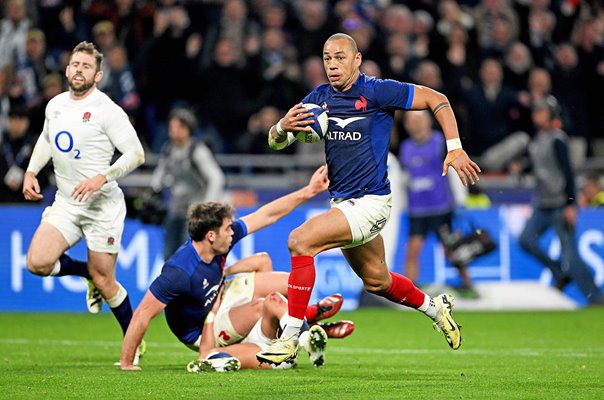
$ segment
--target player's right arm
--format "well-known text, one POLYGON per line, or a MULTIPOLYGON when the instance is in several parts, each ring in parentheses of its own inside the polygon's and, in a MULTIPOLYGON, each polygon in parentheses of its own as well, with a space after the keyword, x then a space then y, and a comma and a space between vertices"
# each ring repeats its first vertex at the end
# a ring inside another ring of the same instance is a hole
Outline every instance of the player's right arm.
POLYGON ((157 299, 149 289, 134 313, 123 342, 120 359, 120 368, 123 370, 140 370, 140 367, 133 365, 136 350, 143 338, 151 319, 163 311, 166 305, 157 299))
POLYGON ((47 126, 48 120, 45 120, 44 128, 37 141, 31 156, 30 161, 25 174, 24 175, 23 188, 22 192, 26 200, 32 201, 36 201, 43 198, 38 181, 36 177, 37 175, 48 162, 51 158, 51 149, 47 134, 47 126))
POLYGON ((293 132, 304 131, 310 131, 310 126, 314 121, 305 119, 313 116, 313 113, 308 111, 301 103, 298 103, 289 110, 284 117, 280 119, 278 123, 270 128, 268 138, 269 147, 274 150, 281 150, 295 142, 296 138, 293 132))

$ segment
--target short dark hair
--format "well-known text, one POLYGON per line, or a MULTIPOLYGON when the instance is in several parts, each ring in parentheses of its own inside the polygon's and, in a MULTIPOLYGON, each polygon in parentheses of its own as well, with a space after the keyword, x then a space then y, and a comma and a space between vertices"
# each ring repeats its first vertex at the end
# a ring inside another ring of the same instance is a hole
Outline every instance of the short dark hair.
POLYGON ((172 110, 169 116, 169 120, 177 119, 188 127, 192 136, 197 128, 197 119, 195 115, 190 109, 184 108, 179 107, 172 110))
POLYGON ((76 53, 81 52, 86 53, 90 55, 93 55, 96 61, 96 72, 100 71, 102 66, 103 58, 103 54, 99 52, 94 44, 90 42, 83 41, 76 45, 71 54, 70 58, 76 53))
POLYGON ((8 112, 8 117, 21 118, 29 118, 30 116, 29 110, 24 106, 22 105, 18 105, 11 107, 8 112))
POLYGON ((332 35, 325 41, 327 42, 335 40, 346 40, 355 54, 359 52, 358 47, 356 42, 350 35, 343 33, 336 33, 332 35))
POLYGON ((226 203, 212 202, 201 202, 192 204, 189 208, 187 217, 188 225, 188 232, 191 238, 195 241, 201 241, 210 230, 217 231, 222 225, 225 218, 233 218, 235 212, 233 207, 226 203))

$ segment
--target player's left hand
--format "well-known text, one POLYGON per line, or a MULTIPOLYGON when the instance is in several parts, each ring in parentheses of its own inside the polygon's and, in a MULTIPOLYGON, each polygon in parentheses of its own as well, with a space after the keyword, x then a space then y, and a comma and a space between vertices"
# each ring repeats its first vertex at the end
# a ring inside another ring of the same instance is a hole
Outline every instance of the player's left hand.
POLYGON ((107 180, 104 176, 99 174, 89 179, 83 181, 78 184, 73 190, 71 196, 73 199, 79 201, 79 202, 86 201, 100 189, 107 181, 107 180))
POLYGON ((448 152, 444 161, 442 176, 446 176, 448 171, 448 166, 453 166, 464 186, 468 186, 468 179, 471 184, 475 184, 479 180, 478 173, 482 171, 477 164, 470 159, 466 152, 462 149, 456 149, 448 152))

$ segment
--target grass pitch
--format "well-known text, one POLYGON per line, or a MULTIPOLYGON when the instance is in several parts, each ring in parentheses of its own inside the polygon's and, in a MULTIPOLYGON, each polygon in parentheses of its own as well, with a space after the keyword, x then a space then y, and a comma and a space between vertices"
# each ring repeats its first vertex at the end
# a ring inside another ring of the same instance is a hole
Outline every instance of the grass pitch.
POLYGON ((450 350, 442 335, 432 330, 431 321, 419 313, 367 308, 351 313, 340 313, 339 318, 355 320, 356 330, 349 338, 329 341, 325 367, 313 368, 302 353, 298 367, 292 370, 262 371, 244 371, 222 374, 187 374, 184 366, 196 357, 194 353, 178 343, 168 330, 162 315, 152 322, 147 335, 148 351, 142 362, 143 372, 122 372, 111 364, 118 360, 121 341, 119 327, 109 312, 98 315, 76 314, 0 314, 0 398, 5 399, 191 399, 196 398, 219 399, 491 399, 604 399, 604 308, 567 312, 477 313, 455 313, 456 318, 463 326, 464 339, 460 351, 450 350))

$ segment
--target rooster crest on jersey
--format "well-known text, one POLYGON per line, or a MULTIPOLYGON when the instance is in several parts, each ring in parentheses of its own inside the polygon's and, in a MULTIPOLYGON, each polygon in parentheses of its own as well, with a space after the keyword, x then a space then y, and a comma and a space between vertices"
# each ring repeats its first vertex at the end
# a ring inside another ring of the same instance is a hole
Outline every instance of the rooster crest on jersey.
POLYGON ((326 110, 322 107, 315 104, 306 103, 302 105, 314 114, 313 116, 308 118, 308 120, 314 120, 314 123, 310 125, 311 131, 310 132, 302 131, 296 132, 296 139, 301 142, 306 143, 315 143, 324 137, 327 132, 328 126, 328 118, 326 110))

